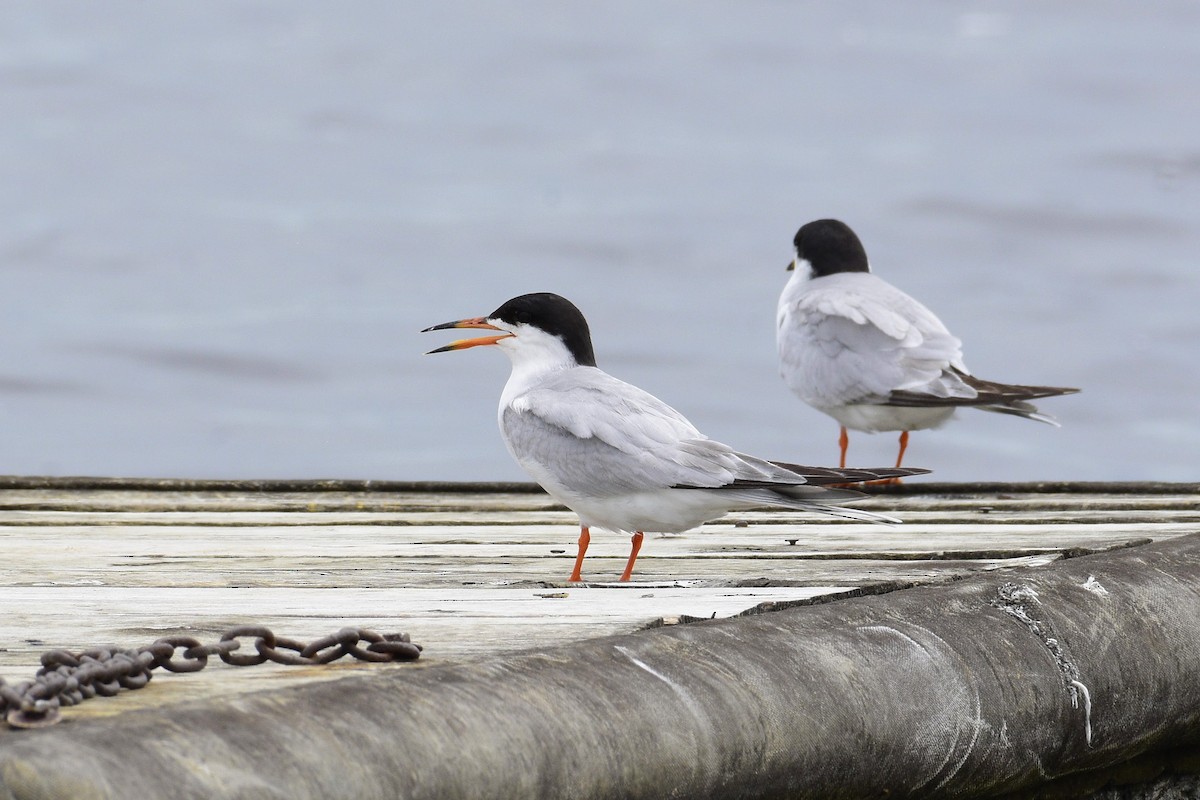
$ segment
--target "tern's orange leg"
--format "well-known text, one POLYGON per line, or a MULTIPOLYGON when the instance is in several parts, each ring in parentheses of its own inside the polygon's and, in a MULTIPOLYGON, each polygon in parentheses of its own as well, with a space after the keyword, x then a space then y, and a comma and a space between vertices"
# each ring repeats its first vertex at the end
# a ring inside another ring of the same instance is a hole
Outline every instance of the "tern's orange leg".
POLYGON ((838 440, 840 449, 840 457, 839 468, 846 468, 846 459, 849 441, 847 428, 844 426, 840 426, 840 435, 838 440))
MULTIPOLYGON (((899 442, 899 452, 895 467, 901 467, 902 461, 908 445, 909 435, 909 431, 904 431, 900 433, 899 442)), ((899 483, 898 477, 895 482, 899 483)))
POLYGON ((578 550, 573 570, 568 580, 571 582, 582 582, 581 569, 587 549, 590 543, 590 535, 589 528, 585 526, 581 526, 581 532, 578 541, 578 550))
POLYGON ((639 531, 633 534, 632 539, 632 549, 624 571, 619 581, 629 581, 633 572, 633 568, 641 547, 643 539, 643 532, 639 531))
MULTIPOLYGON (((900 433, 899 442, 899 451, 896 463, 897 469, 901 466, 903 458, 907 448, 909 436, 909 431, 904 431, 900 433)), ((898 477, 893 477, 875 481, 870 481, 871 484, 884 485, 898 485, 902 483, 902 479, 898 477)))

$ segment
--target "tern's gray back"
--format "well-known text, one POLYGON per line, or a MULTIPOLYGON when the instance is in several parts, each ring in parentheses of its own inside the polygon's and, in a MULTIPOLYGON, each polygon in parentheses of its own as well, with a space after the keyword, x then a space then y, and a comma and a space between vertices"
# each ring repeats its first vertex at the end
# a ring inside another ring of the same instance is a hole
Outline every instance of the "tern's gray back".
POLYGON ((803 478, 760 459, 740 454, 722 443, 708 439, 674 409, 644 391, 593 368, 575 368, 555 373, 510 401, 500 414, 501 430, 513 456, 541 485, 588 496, 607 496, 680 486, 714 488, 726 486, 737 480, 778 481, 782 484, 803 483, 803 478))

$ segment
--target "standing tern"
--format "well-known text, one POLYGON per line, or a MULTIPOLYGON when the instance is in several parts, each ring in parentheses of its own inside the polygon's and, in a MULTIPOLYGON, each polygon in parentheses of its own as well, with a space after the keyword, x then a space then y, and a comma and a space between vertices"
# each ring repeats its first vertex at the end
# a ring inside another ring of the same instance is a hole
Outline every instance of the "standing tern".
POLYGON ((941 427, 961 405, 1023 417, 1057 426, 1057 422, 1027 401, 1033 399, 1075 393, 1076 388, 1012 385, 978 379, 970 374, 963 361, 960 340, 923 304, 871 273, 864 248, 854 231, 838 220, 822 219, 803 225, 794 237, 795 257, 787 268, 792 274, 780 297, 777 315, 777 341, 782 378, 801 400, 840 422, 840 466, 845 467, 849 429, 866 432, 900 431, 897 467, 902 463, 910 431, 941 427))
POLYGON ((629 581, 645 532, 682 532, 733 510, 769 506, 824 513, 870 522, 897 522, 868 512, 828 505, 862 496, 856 492, 821 487, 825 484, 868 481, 928 472, 922 469, 828 469, 773 462, 743 454, 704 436, 680 413, 648 393, 597 368, 587 322, 575 305, 557 294, 539 293, 514 297, 489 315, 435 325, 423 331, 464 328, 497 331, 497 335, 460 340, 429 352, 434 353, 497 345, 511 360, 512 370, 499 401, 498 422, 509 453, 550 495, 579 515, 581 530, 571 582, 579 582, 592 527, 632 533, 632 547, 621 581, 629 581))

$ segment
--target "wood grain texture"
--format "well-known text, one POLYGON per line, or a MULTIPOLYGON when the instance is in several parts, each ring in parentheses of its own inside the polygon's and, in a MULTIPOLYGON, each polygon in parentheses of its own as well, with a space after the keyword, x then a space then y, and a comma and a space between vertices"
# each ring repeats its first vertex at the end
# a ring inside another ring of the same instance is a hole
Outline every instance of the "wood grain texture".
POLYGON ((944 582, 978 572, 1049 563, 1065 552, 1175 537, 1200 530, 1200 496, 1195 485, 1147 486, 1145 491, 1091 493, 1064 486, 1053 492, 939 486, 936 492, 913 486, 866 499, 857 505, 901 517, 902 526, 877 526, 779 511, 747 512, 678 536, 647 537, 632 584, 615 583, 628 551, 628 537, 595 531, 581 586, 566 584, 578 533, 574 516, 528 487, 392 487, 384 492, 369 484, 288 482, 269 492, 251 482, 126 482, 116 485, 12 478, 0 495, 0 675, 13 682, 31 677, 42 651, 112 644, 135 647, 178 632, 209 640, 236 624, 263 624, 290 638, 311 639, 349 625, 409 634, 426 649, 417 665, 335 665, 322 668, 209 666, 203 673, 183 676, 157 674, 148 688, 66 710, 68 716, 107 715, 137 708, 339 677, 351 672, 414 669, 637 630, 665 618, 729 616, 761 604, 806 601, 859 588, 944 582))

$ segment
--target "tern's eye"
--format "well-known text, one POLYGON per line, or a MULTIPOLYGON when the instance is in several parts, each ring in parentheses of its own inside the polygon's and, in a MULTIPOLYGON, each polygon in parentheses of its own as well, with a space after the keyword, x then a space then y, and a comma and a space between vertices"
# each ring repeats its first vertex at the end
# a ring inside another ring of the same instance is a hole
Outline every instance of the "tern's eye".
POLYGON ((522 324, 526 324, 530 323, 532 318, 530 313, 527 311, 518 311, 516 314, 516 321, 522 324))

